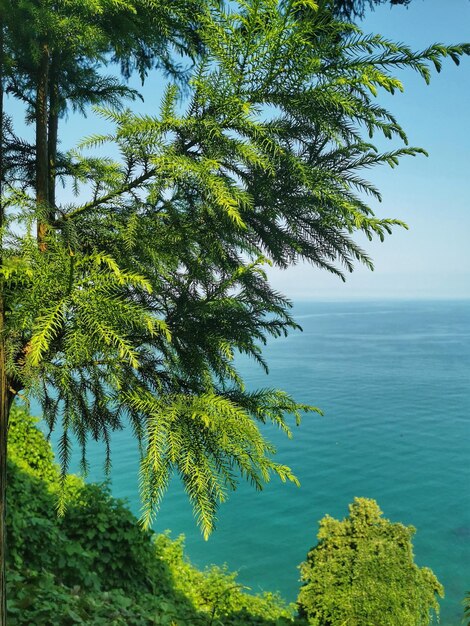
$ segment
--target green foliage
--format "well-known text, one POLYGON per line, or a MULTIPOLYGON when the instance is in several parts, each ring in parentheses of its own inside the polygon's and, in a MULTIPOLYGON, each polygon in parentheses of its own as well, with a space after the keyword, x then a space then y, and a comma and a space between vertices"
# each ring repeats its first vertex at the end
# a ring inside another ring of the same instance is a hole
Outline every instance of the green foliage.
POLYGON ((411 540, 416 529, 382 518, 382 513, 374 500, 357 498, 349 508, 349 518, 339 521, 327 516, 321 520, 317 545, 308 553, 307 560, 301 566, 301 578, 304 583, 299 593, 298 602, 300 613, 309 619, 309 623, 316 626, 396 626, 401 623, 410 626, 427 626, 431 621, 431 610, 438 614, 439 606, 435 595, 443 596, 443 588, 429 568, 418 568, 414 563, 411 540))
POLYGON ((113 498, 106 486, 87 485, 77 477, 69 477, 67 484, 70 501, 64 517, 57 517, 55 507, 60 475, 49 444, 23 409, 15 407, 10 428, 8 511, 9 554, 8 559, 8 623, 13 626, 80 625, 146 626, 152 624, 164 626, 182 626, 186 624, 205 626, 288 626, 294 623, 292 607, 287 607, 276 594, 250 595, 237 583, 235 574, 228 573, 225 568, 212 567, 202 571, 195 569, 185 557, 183 539, 171 540, 168 535, 156 535, 144 530, 122 501, 113 498))
POLYGON ((34 119, 42 147, 21 144, 7 132, 0 264, 8 388, 39 401, 48 426, 62 430, 59 451, 63 477, 69 461, 72 434, 81 446, 85 471, 87 438, 104 441, 109 467, 109 433, 130 421, 142 452, 141 487, 147 524, 155 513, 173 473, 180 474, 205 537, 214 529, 217 508, 243 478, 259 489, 273 476, 296 482, 291 470, 273 460, 274 448, 263 436, 261 426, 270 421, 290 435, 288 418, 316 410, 273 388, 249 393, 233 361, 241 352, 265 367, 262 344, 297 327, 291 315, 289 301, 270 286, 264 266, 286 267, 303 259, 342 278, 359 262, 373 268, 369 256, 354 239, 357 234, 384 239, 401 220, 376 217, 366 196, 380 200, 380 193, 363 175, 364 170, 383 165, 396 166, 402 157, 420 155, 424 150, 408 146, 405 132, 393 115, 377 101, 378 93, 404 89, 395 71, 400 68, 414 70, 428 82, 433 66, 438 72, 445 57, 457 63, 470 47, 434 45, 418 52, 377 35, 368 35, 335 19, 328 2, 256 0, 163 3, 139 0, 60 2, 2 2, 12 7, 4 26, 5 82, 13 97, 25 103, 27 121, 53 101, 47 120, 34 119), (139 116, 121 106, 123 84, 101 85, 102 69, 112 59, 122 63, 124 76, 135 68, 143 76, 155 62, 170 71, 170 82, 156 115, 139 116), (68 104, 79 110, 93 102, 110 129, 109 133, 88 138, 78 149, 57 157, 54 171, 54 125, 68 104), (176 79, 178 58, 170 53, 174 47, 194 60, 183 85, 176 79), (398 143, 381 153, 372 142, 379 135, 398 143), (116 161, 96 155, 108 143, 119 156, 116 161), (48 195, 58 179, 66 188, 63 202, 55 192, 48 195))
POLYGON ((9 421, 8 455, 10 460, 23 470, 38 478, 46 481, 51 484, 57 481, 59 473, 59 469, 55 462, 54 455, 51 446, 37 427, 38 419, 30 416, 24 408, 14 404, 11 410, 9 421))
POLYGON ((467 620, 466 626, 470 626, 470 592, 468 592, 463 602, 464 608, 464 619, 467 620))
POLYGON ((276 449, 262 435, 262 425, 272 423, 290 436, 289 415, 298 423, 303 412, 319 410, 272 388, 248 392, 233 360, 241 352, 268 369, 262 355, 263 344, 298 327, 290 314, 290 302, 270 286, 264 265, 284 268, 303 259, 344 279, 358 261, 372 268, 370 257, 355 241, 355 234, 384 239, 401 220, 376 217, 366 195, 380 201, 380 193, 361 173, 380 164, 395 167, 402 157, 422 154, 424 150, 408 146, 404 128, 376 99, 380 91, 403 90, 396 69, 411 69, 427 80, 447 56, 458 64, 470 45, 433 45, 420 52, 336 20, 329 1, 242 0, 227 3, 211 0, 0 0, 0 368, 2 372, 2 424, 7 424, 6 407, 16 394, 39 401, 48 429, 60 428, 59 470, 28 418, 15 411, 11 417, 9 480, 9 607, 12 624, 281 624, 291 619, 276 597, 247 598, 224 570, 191 574, 181 555, 168 566, 164 554, 180 549, 140 529, 122 504, 112 499, 106 487, 88 486, 67 474, 73 437, 82 449, 82 470, 87 470, 86 448, 89 437, 104 442, 109 469, 109 434, 129 421, 141 451, 141 491, 148 525, 174 473, 180 474, 205 537, 213 530, 217 508, 244 478, 260 489, 273 477, 298 482, 290 469, 272 459, 276 449), (144 81, 151 68, 160 67, 170 81, 158 114, 140 117, 122 105, 139 94, 105 69, 118 63, 125 79, 136 71, 144 81), (111 129, 108 134, 91 137, 74 150, 61 154, 59 120, 72 110, 85 114, 92 103, 111 129), (4 92, 34 130, 34 144, 3 110, 4 92), (399 144, 382 153, 371 143, 378 134, 399 144), (192 588, 173 581, 173 572, 185 569, 192 588), (110 143, 118 159, 101 158, 97 150, 110 143), (25 438, 35 443, 24 458, 25 438), (56 518, 57 493, 62 518, 56 518))
POLYGON ((35 80, 38 74, 42 49, 46 45, 50 59, 50 80, 57 92, 59 114, 63 115, 68 107, 84 112, 86 104, 107 102, 118 107, 122 105, 121 98, 128 96, 135 97, 138 93, 131 90, 115 77, 102 75, 101 69, 112 62, 119 63, 123 74, 128 77, 136 70, 143 80, 151 68, 159 66, 174 76, 182 72, 182 56, 193 57, 201 45, 197 33, 199 22, 206 11, 205 3, 193 0, 183 3, 177 0, 170 3, 161 3, 154 0, 85 0, 33 1, 2 0, 0 6, 4 31, 5 76, 7 90, 28 107, 28 119, 34 119, 33 102, 35 98, 35 80), (181 55, 180 62, 176 60, 175 50, 181 55))
MULTIPOLYGON (((105 485, 86 485, 79 477, 68 476, 66 492, 69 502, 63 517, 56 517, 57 491, 60 487, 60 473, 49 444, 23 408, 14 407, 10 425, 8 513, 9 552, 8 559, 8 595, 9 623, 13 625, 93 624, 182 626, 188 624, 207 626, 285 626, 304 623, 302 618, 293 618, 293 607, 286 606, 276 594, 250 595, 226 569, 213 566, 202 572, 193 567, 184 555, 183 539, 173 540, 167 535, 157 535, 144 530, 122 501, 114 499, 105 485)), ((442 588, 430 570, 414 566, 411 543, 414 529, 386 521, 374 501, 355 499, 348 518, 340 522, 327 516, 320 524, 319 543, 309 554, 301 569, 303 584, 299 597, 299 610, 313 624, 334 626, 346 623, 359 626, 395 626, 399 624, 422 626, 429 624, 429 608, 438 609, 435 593, 442 594, 442 588)))
MULTIPOLYGON (((57 494, 60 474, 58 466, 54 462, 54 457, 50 445, 35 425, 37 420, 29 416, 23 408, 13 407, 9 431, 7 515, 8 537, 8 562, 13 569, 24 575, 24 571, 54 571, 58 584, 62 582, 71 586, 79 584, 89 587, 98 587, 96 576, 90 566, 92 562, 92 554, 80 545, 69 542, 57 516, 57 494), (80 572, 90 570, 86 580, 82 579, 80 572)), ((67 486, 67 492, 76 490, 82 483, 77 477, 70 477, 67 486)))
POLYGON ((114 499, 105 486, 95 485, 83 485, 76 492, 70 501, 60 525, 65 529, 69 540, 86 546, 90 557, 90 570, 96 574, 101 582, 101 588, 105 590, 120 588, 130 594, 140 592, 155 592, 153 580, 158 576, 158 565, 151 543, 151 533, 143 530, 136 524, 136 519, 122 501, 114 499))
POLYGON ((229 573, 225 567, 212 566, 203 572, 194 568, 184 557, 182 539, 175 541, 170 540, 168 535, 159 535, 156 539, 157 552, 162 555, 172 574, 176 589, 185 595, 197 609, 212 616, 215 623, 231 624, 243 619, 247 620, 246 624, 257 623, 258 617, 260 625, 264 620, 282 623, 292 623, 292 607, 284 606, 281 599, 277 594, 269 593, 264 593, 260 596, 253 596, 246 593, 244 587, 236 582, 236 573, 229 573))
MULTIPOLYGON (((147 527, 169 481, 172 470, 177 467, 198 516, 198 521, 206 538, 212 530, 218 502, 225 501, 227 487, 235 490, 238 474, 247 479, 258 489, 262 489, 263 483, 269 480, 271 471, 276 473, 283 482, 287 480, 299 484, 289 468, 271 460, 268 455, 276 450, 261 436, 249 413, 230 399, 208 394, 192 397, 183 394, 160 401, 149 394, 141 398, 135 392, 129 399, 129 405, 149 415, 148 434, 148 452, 141 465, 142 498, 145 511, 144 522, 147 527)), ((281 410, 274 411, 274 402, 269 398, 268 410, 272 412, 270 418, 288 431, 281 410)), ((282 402, 281 407, 297 412, 299 407, 286 396, 290 406, 286 404, 284 396, 279 393, 274 400, 282 402)), ((263 406, 257 405, 259 419, 265 419, 263 406)))

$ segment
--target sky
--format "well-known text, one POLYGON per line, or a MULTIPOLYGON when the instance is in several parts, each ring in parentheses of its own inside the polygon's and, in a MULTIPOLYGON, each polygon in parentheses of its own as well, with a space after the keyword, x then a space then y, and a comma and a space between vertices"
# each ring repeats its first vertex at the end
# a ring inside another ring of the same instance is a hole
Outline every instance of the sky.
MULTIPOLYGON (((408 135, 410 145, 424 147, 430 156, 406 157, 396 169, 385 167, 367 172, 367 177, 377 185, 383 196, 382 203, 375 206, 377 216, 401 218, 409 227, 409 231, 398 229, 382 243, 364 241, 364 246, 374 259, 374 272, 360 266, 343 282, 334 276, 304 264, 283 272, 276 270, 269 272, 273 285, 294 300, 383 299, 449 299, 470 297, 470 58, 466 57, 457 68, 450 60, 444 63, 442 73, 433 75, 429 87, 419 76, 408 71, 397 74, 404 83, 405 93, 387 97, 379 94, 378 100, 396 116, 408 135)), ((383 5, 368 13, 360 26, 366 32, 377 33, 420 50, 435 42, 450 44, 470 41, 470 0, 412 0, 409 7, 383 5)))
MULTIPOLYGON (((405 157, 395 170, 386 166, 366 172, 366 177, 378 187, 383 197, 382 203, 373 204, 377 216, 398 218, 408 223, 409 231, 397 228, 383 243, 356 238, 374 260, 374 272, 358 265, 345 284, 336 276, 302 263, 287 270, 269 269, 268 274, 274 287, 293 300, 388 299, 439 299, 470 298, 470 58, 466 57, 457 68, 449 58, 440 74, 434 73, 429 86, 414 72, 402 71, 396 74, 404 82, 405 92, 393 95, 379 94, 378 102, 386 106, 397 118, 407 133, 410 145, 426 148, 430 156, 405 157)), ((412 0, 408 7, 384 5, 368 12, 360 27, 366 32, 380 34, 418 50, 437 42, 449 44, 470 41, 470 0, 412 0)), ((86 120, 76 114, 61 122, 60 136, 66 137, 63 147, 71 147, 84 137, 103 130, 103 121, 90 112, 86 120)), ((142 89, 137 77, 130 83, 143 94, 145 101, 131 105, 137 112, 157 114, 163 86, 161 75, 151 75, 142 89)), ((387 142, 386 150, 400 145, 387 142)), ((23 113, 17 110, 14 118, 21 119, 23 113)))

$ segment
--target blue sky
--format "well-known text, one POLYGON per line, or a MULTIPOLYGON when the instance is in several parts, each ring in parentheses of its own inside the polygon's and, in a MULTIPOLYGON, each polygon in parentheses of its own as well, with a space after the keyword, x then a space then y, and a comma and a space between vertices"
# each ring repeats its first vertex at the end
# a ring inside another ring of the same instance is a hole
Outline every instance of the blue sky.
MULTIPOLYGON (((269 273, 273 285, 293 300, 338 299, 427 298, 470 298, 470 62, 470 58, 464 58, 459 68, 448 59, 439 75, 435 72, 428 87, 418 75, 404 70, 397 75, 404 83, 406 92, 392 96, 380 93, 378 98, 398 119, 408 134, 410 145, 424 147, 429 153, 429 157, 404 158, 396 169, 386 167, 367 172, 367 176, 382 191, 383 201, 374 207, 379 216, 400 218, 410 226, 408 231, 397 229, 384 243, 360 241, 373 258, 375 266, 374 273, 359 265, 344 283, 336 277, 303 263, 284 271, 272 268, 269 273)), ((419 50, 434 42, 457 43, 470 40, 470 0, 413 0, 408 7, 384 5, 368 13, 361 26, 365 32, 376 32, 419 50)), ((60 123, 64 147, 71 147, 84 136, 103 131, 103 121, 90 114, 87 119, 74 115, 60 123)), ((150 114, 157 113, 163 86, 161 76, 156 74, 149 78, 142 91, 146 102, 135 104, 135 109, 150 114)), ((131 85, 141 90, 137 77, 131 85)), ((21 120, 22 112, 17 109, 15 118, 21 120)), ((386 150, 393 146, 388 141, 386 150)))
MULTIPOLYGON (((406 131, 411 145, 423 147, 429 152, 429 157, 404 158, 398 168, 392 169, 386 167, 367 173, 383 193, 383 202, 375 206, 378 215, 403 219, 411 229, 407 231, 397 229, 384 243, 363 243, 374 259, 375 272, 358 267, 345 284, 335 277, 303 264, 283 272, 271 270, 271 278, 274 285, 293 299, 420 298, 470 298, 470 58, 465 58, 458 68, 449 60, 440 74, 434 74, 428 87, 419 76, 409 72, 398 74, 405 84, 405 94, 379 98, 399 120, 406 131)), ((364 31, 378 33, 418 49, 437 42, 451 44, 470 40, 470 0, 413 0, 408 8, 383 6, 368 14, 361 25, 364 31)))

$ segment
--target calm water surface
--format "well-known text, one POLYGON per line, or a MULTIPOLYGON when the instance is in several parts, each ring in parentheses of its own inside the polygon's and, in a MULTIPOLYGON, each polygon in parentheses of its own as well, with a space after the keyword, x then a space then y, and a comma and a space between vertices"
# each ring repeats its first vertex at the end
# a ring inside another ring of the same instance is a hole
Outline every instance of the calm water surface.
MULTIPOLYGON (((354 496, 375 497, 388 519, 417 527, 414 543, 417 564, 431 567, 447 591, 441 606, 441 625, 459 626, 462 617, 461 602, 470 585, 470 301, 408 302, 298 303, 294 312, 304 331, 271 342, 265 351, 271 370, 267 378, 254 363, 242 360, 239 365, 250 387, 282 387, 300 400, 322 407, 326 416, 307 415, 290 442, 271 427, 265 432, 278 446, 278 459, 294 468, 301 482, 301 489, 275 481, 260 495, 243 484, 220 511, 217 530, 207 543, 201 538, 180 485, 174 481, 155 524, 156 531, 171 528, 173 537, 185 533, 188 554, 195 564, 227 563, 230 569, 239 571, 239 581, 254 591, 279 590, 286 599, 295 600, 298 589, 298 565, 316 540, 317 521, 326 514, 343 518, 354 496)), ((128 431, 114 435, 112 485, 114 495, 127 498, 134 512, 140 511, 137 490, 137 451, 128 431)), ((91 480, 102 480, 102 449, 97 446, 90 448, 91 480)))

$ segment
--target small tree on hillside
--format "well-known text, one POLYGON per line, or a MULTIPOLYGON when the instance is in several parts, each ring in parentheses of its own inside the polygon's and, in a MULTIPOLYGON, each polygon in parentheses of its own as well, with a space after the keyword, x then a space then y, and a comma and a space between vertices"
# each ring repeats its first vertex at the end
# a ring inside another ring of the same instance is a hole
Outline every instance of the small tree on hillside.
POLYGON ((436 595, 443 596, 443 587, 429 568, 419 568, 414 562, 411 539, 415 531, 413 527, 391 522, 382 517, 382 513, 375 501, 357 497, 349 508, 349 516, 341 522, 327 515, 321 520, 317 545, 308 553, 306 562, 301 564, 301 579, 304 583, 298 598, 299 612, 314 626, 382 626, 427 626, 431 620, 431 610, 438 614, 439 608, 436 595))
POLYGON ((470 626, 470 592, 468 592, 465 597, 463 602, 464 608, 464 620, 466 620, 466 626, 470 626))

